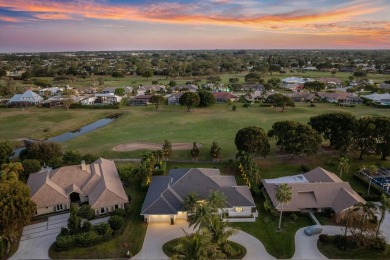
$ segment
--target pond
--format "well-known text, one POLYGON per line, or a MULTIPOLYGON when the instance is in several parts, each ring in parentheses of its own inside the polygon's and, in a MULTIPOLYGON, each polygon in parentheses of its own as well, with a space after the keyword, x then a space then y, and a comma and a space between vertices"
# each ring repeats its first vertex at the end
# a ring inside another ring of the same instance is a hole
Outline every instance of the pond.
MULTIPOLYGON (((95 130, 108 124, 114 121, 116 117, 110 117, 112 118, 107 118, 101 119, 90 124, 84 126, 79 129, 72 131, 47 139, 46 141, 53 142, 59 142, 59 143, 68 141, 72 139, 77 137, 95 130)), ((14 156, 17 157, 21 154, 19 153, 26 147, 21 147, 14 150, 14 156)))

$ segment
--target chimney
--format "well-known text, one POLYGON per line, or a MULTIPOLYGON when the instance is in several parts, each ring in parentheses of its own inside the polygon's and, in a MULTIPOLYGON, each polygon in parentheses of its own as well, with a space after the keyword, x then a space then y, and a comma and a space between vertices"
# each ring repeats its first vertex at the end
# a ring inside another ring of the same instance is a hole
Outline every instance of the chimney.
POLYGON ((86 165, 84 160, 82 160, 81 163, 81 169, 85 171, 86 169, 86 165))

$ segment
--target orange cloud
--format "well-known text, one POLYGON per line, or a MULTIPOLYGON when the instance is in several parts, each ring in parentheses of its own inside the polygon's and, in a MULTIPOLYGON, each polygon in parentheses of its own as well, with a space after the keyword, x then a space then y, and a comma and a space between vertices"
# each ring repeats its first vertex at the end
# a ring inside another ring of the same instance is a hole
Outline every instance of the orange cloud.
POLYGON ((0 15, 0 21, 15 23, 20 22, 20 19, 14 17, 4 16, 0 15))
POLYGON ((33 16, 39 19, 46 20, 70 20, 75 19, 70 16, 65 14, 53 13, 44 13, 42 14, 36 14, 33 16))

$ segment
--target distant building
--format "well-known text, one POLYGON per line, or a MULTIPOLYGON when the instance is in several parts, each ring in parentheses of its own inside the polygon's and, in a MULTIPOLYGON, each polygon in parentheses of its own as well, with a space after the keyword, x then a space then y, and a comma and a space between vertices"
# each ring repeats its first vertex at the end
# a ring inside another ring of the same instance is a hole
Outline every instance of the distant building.
POLYGON ((34 92, 29 90, 30 91, 27 91, 22 94, 16 94, 9 100, 7 104, 10 106, 32 106, 40 104, 43 100, 43 98, 39 95, 34 92))

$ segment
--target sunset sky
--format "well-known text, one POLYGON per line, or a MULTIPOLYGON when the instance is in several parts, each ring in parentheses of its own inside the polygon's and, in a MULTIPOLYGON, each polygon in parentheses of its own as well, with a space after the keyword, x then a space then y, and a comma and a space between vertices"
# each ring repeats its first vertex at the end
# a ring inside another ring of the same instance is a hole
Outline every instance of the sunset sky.
POLYGON ((185 49, 347 49, 390 49, 390 0, 244 0, 240 1, 226 0, 169 0, 163 1, 113 0, 0 0, 0 52, 62 51, 99 50, 144 50, 185 49))

